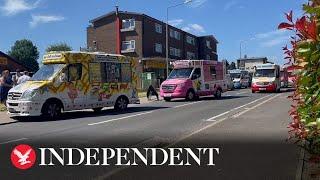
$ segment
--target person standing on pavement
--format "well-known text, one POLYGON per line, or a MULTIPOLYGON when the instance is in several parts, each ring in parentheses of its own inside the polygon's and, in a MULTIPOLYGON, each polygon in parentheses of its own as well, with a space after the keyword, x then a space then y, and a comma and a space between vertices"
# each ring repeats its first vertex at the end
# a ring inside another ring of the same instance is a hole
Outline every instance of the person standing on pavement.
POLYGON ((152 95, 155 95, 156 96, 158 101, 159 101, 159 96, 157 92, 153 86, 151 85, 150 85, 147 92, 147 96, 148 100, 150 100, 152 95))
POLYGON ((16 70, 16 74, 12 76, 12 77, 13 84, 14 86, 18 84, 17 82, 19 78, 20 76, 21 78, 21 71, 22 70, 18 69, 16 70))
POLYGON ((24 71, 22 76, 19 77, 17 83, 17 85, 21 84, 29 80, 30 79, 29 72, 28 71, 24 71))
POLYGON ((2 75, 0 79, 0 102, 6 105, 7 96, 9 91, 12 87, 13 82, 12 81, 10 77, 9 78, 10 73, 9 70, 6 70, 2 72, 2 75))

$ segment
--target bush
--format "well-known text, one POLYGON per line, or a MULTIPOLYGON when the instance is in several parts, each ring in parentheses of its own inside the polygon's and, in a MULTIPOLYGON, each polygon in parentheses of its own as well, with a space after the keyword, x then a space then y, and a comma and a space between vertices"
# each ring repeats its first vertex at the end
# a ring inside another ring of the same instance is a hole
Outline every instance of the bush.
POLYGON ((290 45, 283 48, 288 63, 296 65, 301 67, 301 71, 297 74, 296 89, 293 95, 289 97, 293 100, 293 104, 291 105, 290 116, 292 117, 292 121, 289 125, 290 131, 290 138, 294 138, 298 142, 303 141, 307 142, 301 146, 305 149, 312 155, 312 158, 316 158, 320 157, 320 59, 320 38, 319 34, 320 22, 320 0, 310 0, 308 3, 303 5, 304 15, 295 21, 293 19, 293 15, 292 11, 286 15, 287 21, 280 24, 278 29, 285 29, 293 32, 294 34, 290 40, 290 45))

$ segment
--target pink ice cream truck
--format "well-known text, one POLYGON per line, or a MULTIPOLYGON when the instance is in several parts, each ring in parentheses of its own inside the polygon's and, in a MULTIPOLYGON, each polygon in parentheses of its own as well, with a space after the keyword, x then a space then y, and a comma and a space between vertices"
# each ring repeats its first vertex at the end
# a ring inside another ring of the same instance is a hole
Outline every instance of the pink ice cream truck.
POLYGON ((169 101, 174 98, 185 98, 188 100, 194 100, 201 96, 213 96, 217 98, 217 99, 221 98, 223 92, 227 91, 226 70, 225 62, 219 62, 210 60, 181 60, 173 62, 174 69, 170 74, 166 81, 163 82, 160 88, 160 93, 165 101, 169 101))

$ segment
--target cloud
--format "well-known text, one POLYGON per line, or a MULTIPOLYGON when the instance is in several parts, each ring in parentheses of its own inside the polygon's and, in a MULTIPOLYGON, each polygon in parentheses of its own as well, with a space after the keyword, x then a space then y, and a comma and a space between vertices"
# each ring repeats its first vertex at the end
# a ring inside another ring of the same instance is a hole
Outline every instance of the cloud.
POLYGON ((264 47, 272 47, 278 45, 283 44, 288 41, 290 37, 288 36, 279 36, 281 37, 277 37, 266 41, 261 43, 260 45, 264 47))
POLYGON ((237 2, 233 0, 234 1, 230 1, 225 4, 224 9, 226 11, 230 9, 238 4, 238 2, 237 2))
POLYGON ((192 0, 191 7, 196 8, 202 6, 205 2, 206 4, 207 0, 194 0, 193 2, 192 0))
POLYGON ((167 23, 173 26, 177 26, 181 25, 184 21, 183 19, 173 19, 175 20, 171 20, 167 23))
POLYGON ((1 11, 7 16, 12 16, 25 11, 31 10, 38 7, 40 0, 38 0, 32 3, 29 2, 29 3, 25 0, 4 0, 4 4, 0 7, 1 11))
POLYGON ((245 8, 245 6, 238 3, 237 1, 233 0, 228 2, 224 5, 224 11, 227 11, 233 8, 234 10, 234 8, 243 9, 245 8))
POLYGON ((285 34, 287 31, 283 30, 274 30, 276 31, 271 31, 269 32, 256 34, 254 38, 257 39, 263 39, 272 37, 285 34))
POLYGON ((61 16, 47 15, 32 15, 32 21, 29 22, 30 26, 31 27, 35 27, 39 24, 44 23, 48 23, 60 21, 63 21, 65 18, 61 16))
POLYGON ((203 26, 202 26, 198 24, 190 24, 187 26, 182 28, 182 30, 192 33, 199 34, 204 33, 206 32, 203 26))

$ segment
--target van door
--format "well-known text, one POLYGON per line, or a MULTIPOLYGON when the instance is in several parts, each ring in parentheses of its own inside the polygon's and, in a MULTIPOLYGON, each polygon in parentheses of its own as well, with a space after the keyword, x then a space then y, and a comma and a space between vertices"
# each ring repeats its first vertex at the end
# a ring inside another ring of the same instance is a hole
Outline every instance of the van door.
POLYGON ((197 92, 205 91, 204 77, 202 72, 201 68, 195 68, 193 72, 191 80, 192 80, 194 90, 197 92))
POLYGON ((86 96, 84 91, 85 87, 83 87, 89 84, 86 82, 84 82, 83 67, 81 63, 74 63, 76 64, 72 64, 68 65, 67 70, 67 85, 66 89, 67 93, 67 99, 65 100, 70 108, 71 109, 83 109, 85 100, 85 96, 86 96))

